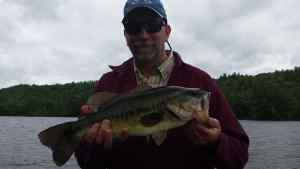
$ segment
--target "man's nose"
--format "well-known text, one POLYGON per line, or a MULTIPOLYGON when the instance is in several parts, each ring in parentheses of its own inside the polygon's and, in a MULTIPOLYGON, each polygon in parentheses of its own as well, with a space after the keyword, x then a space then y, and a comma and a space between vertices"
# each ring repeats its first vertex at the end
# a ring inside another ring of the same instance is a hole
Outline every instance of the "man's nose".
POLYGON ((149 38, 150 37, 150 33, 147 32, 145 28, 142 28, 141 30, 137 35, 142 38, 149 38))

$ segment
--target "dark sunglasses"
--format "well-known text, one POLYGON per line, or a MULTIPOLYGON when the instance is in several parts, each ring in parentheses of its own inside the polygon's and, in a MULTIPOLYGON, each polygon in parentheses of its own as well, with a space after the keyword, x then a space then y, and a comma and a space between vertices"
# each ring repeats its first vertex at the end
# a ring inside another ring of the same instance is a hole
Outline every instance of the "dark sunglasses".
POLYGON ((153 19, 155 20, 146 21, 140 22, 142 21, 135 21, 123 20, 122 22, 124 26, 125 30, 125 32, 129 34, 130 35, 135 35, 139 33, 144 29, 146 32, 151 33, 156 33, 160 31, 163 25, 164 27, 165 23, 162 19, 153 19))

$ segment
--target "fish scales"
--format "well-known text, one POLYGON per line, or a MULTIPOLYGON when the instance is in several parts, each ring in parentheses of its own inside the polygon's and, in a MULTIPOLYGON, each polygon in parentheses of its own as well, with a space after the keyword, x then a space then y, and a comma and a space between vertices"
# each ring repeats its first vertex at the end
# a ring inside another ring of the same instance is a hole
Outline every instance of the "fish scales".
POLYGON ((156 94, 160 92, 160 90, 155 88, 150 91, 148 91, 144 93, 142 91, 130 96, 125 95, 115 100, 110 104, 104 107, 100 110, 99 114, 95 115, 100 119, 108 118, 108 117, 112 118, 117 117, 128 114, 128 112, 137 113, 138 113, 144 110, 147 111, 148 109, 152 109, 157 107, 157 106, 165 104, 170 96, 166 95, 167 93, 168 92, 164 92, 159 94, 156 94))

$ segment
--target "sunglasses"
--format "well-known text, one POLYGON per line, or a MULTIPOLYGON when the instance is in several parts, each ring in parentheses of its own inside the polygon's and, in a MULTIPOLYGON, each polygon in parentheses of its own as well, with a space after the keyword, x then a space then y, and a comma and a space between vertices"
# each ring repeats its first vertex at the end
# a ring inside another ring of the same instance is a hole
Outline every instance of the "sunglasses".
POLYGON ((137 21, 123 20, 122 22, 124 26, 125 30, 125 32, 129 34, 130 35, 134 35, 138 34, 144 30, 149 33, 156 33, 160 31, 163 25, 164 27, 165 23, 162 19, 152 19, 154 20, 144 21, 137 21))

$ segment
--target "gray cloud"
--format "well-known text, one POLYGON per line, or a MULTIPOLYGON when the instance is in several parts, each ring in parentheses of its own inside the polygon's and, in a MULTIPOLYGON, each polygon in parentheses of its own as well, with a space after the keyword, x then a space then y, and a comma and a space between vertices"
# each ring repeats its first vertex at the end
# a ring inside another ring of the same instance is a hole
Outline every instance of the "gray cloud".
MULTIPOLYGON (((123 29, 121 25, 123 2, 108 1, 54 0, 49 1, 31 0, 0 0, 0 88, 21 83, 36 83, 41 84, 50 83, 61 83, 86 80, 96 80, 108 69, 107 65, 118 65, 130 56, 123 35, 123 29)), ((215 77, 221 74, 236 72, 252 74, 290 68, 300 64, 299 55, 300 45, 298 41, 300 34, 300 15, 297 8, 300 3, 296 0, 265 0, 245 1, 229 0, 225 1, 219 0, 205 1, 191 0, 187 2, 179 0, 164 0, 165 5, 172 28, 172 33, 170 39, 173 48, 181 54, 187 62, 194 64, 205 70, 215 77)))
MULTIPOLYGON (((171 17, 181 21, 174 23, 176 33, 181 35, 174 38, 175 43, 180 42, 177 47, 182 49, 183 53, 191 53, 191 57, 198 57, 196 64, 208 70, 216 76, 222 73, 228 73, 237 72, 254 74, 266 71, 273 71, 278 68, 289 68, 300 63, 298 62, 292 64, 291 60, 293 56, 291 56, 292 50, 297 50, 297 38, 292 38, 299 36, 299 32, 295 28, 299 28, 296 20, 300 18, 295 6, 299 6, 297 1, 291 1, 285 2, 272 0, 274 1, 219 1, 205 1, 199 6, 200 2, 194 1, 189 1, 195 8, 187 8, 187 10, 181 10, 181 15, 178 13, 171 17), (288 19, 293 17, 293 20, 288 19)), ((191 58, 190 61, 195 61, 195 58, 191 58)), ((186 6, 183 3, 179 6, 186 6)))
POLYGON ((11 1, 7 0, 6 2, 12 4, 10 5, 14 5, 19 6, 20 10, 22 10, 22 19, 28 20, 32 20, 44 22, 44 21, 49 22, 52 20, 54 20, 58 19, 58 12, 57 12, 61 4, 68 2, 65 0, 66 1, 54 0, 49 1, 33 0, 17 0, 11 1))

